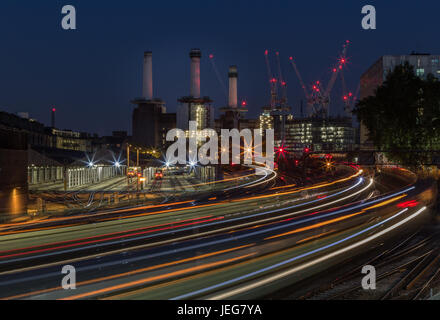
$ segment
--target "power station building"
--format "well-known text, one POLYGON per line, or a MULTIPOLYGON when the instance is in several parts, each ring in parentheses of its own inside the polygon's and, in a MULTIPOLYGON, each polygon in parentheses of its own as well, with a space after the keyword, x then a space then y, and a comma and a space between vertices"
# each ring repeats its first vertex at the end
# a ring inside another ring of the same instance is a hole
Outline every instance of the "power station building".
POLYGON ((171 113, 167 114, 166 111, 165 102, 159 99, 153 97, 152 53, 151 50, 144 53, 143 68, 143 74, 142 97, 134 99, 132 103, 136 105, 132 117, 132 143, 144 147, 163 148, 165 144, 165 138, 166 132, 176 126, 176 113, 171 113))
POLYGON ((198 49, 192 49, 190 53, 191 64, 190 67, 190 95, 178 99, 179 106, 177 112, 177 128, 187 131, 189 128, 189 121, 197 121, 197 130, 202 130, 206 128, 214 128, 214 109, 212 105, 212 100, 206 96, 201 98, 200 89, 200 69, 201 51, 198 49))
POLYGON ((239 107, 238 104, 238 71, 237 66, 234 65, 229 67, 228 77, 229 79, 229 86, 228 105, 220 109, 223 113, 220 119, 221 125, 221 129, 240 129, 242 119, 244 114, 248 110, 245 108, 245 104, 239 107))

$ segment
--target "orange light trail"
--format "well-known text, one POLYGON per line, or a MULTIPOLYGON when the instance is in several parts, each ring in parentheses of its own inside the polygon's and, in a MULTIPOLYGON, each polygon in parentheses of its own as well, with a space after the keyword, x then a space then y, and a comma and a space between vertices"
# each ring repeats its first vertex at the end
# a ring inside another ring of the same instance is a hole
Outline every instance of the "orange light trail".
MULTIPOLYGON (((0 255, 3 254, 12 252, 16 251, 27 250, 42 247, 58 245, 71 243, 77 241, 82 241, 100 238, 112 236, 120 234, 127 234, 123 236, 130 236, 130 232, 134 232, 142 230, 146 230, 154 228, 167 226, 170 225, 180 224, 188 222, 193 221, 204 219, 208 219, 214 217, 211 215, 207 216, 190 219, 174 222, 168 223, 140 228, 130 229, 131 230, 122 231, 111 233, 88 237, 82 238, 63 241, 32 246, 27 247, 8 250, 0 251, 0 255)), ((183 225, 178 225, 174 227, 179 227, 183 225)), ((0 258, 4 258, 6 256, 0 256, 0 258)), ((156 231, 155 229, 151 231, 156 231)))
POLYGON ((264 240, 267 240, 285 236, 317 228, 330 224, 351 218, 352 217, 362 214, 369 210, 383 206, 407 196, 408 195, 404 194, 393 198, 374 205, 363 209, 361 211, 351 214, 336 218, 322 222, 309 226, 301 228, 296 229, 291 231, 280 234, 265 238, 264 240))
POLYGON ((174 276, 178 276, 193 272, 199 271, 210 268, 229 263, 248 258, 255 255, 257 253, 250 253, 248 254, 216 262, 209 263, 177 271, 166 274, 150 277, 113 286, 89 292, 72 296, 64 298, 58 300, 74 300, 83 298, 99 294, 110 292, 115 290, 119 290, 131 287, 137 285, 141 285, 150 282, 164 279, 169 278, 174 276))
MULTIPOLYGON (((218 251, 205 254, 193 257, 170 262, 148 267, 135 270, 118 274, 113 275, 89 280, 76 283, 77 287, 85 285, 92 284, 98 282, 110 280, 126 276, 129 276, 144 272, 150 271, 161 268, 175 265, 196 260, 210 257, 221 254, 239 250, 245 248, 252 246, 253 244, 246 245, 218 251)), ((36 291, 13 296, 8 297, 0 299, 1 300, 6 300, 19 299, 24 297, 46 293, 63 289, 59 286, 57 287, 49 288, 36 291)))
MULTIPOLYGON (((142 210, 161 207, 168 206, 172 206, 194 202, 196 200, 189 200, 185 201, 178 202, 152 205, 138 207, 123 209, 94 214, 94 216, 106 215, 109 214, 129 212, 138 210, 142 210)), ((79 215, 75 216, 72 216, 60 218, 54 218, 42 220, 25 222, 6 224, 1 224, 0 226, 1 228, 10 227, 29 225, 43 223, 68 220, 81 218, 86 217, 90 218, 90 215, 79 215)))

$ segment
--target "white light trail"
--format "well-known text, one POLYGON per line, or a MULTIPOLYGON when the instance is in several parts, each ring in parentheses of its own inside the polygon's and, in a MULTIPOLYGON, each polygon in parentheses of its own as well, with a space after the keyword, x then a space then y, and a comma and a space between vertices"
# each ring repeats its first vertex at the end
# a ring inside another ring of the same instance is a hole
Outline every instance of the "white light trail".
MULTIPOLYGON (((319 263, 334 257, 358 247, 375 239, 395 229, 413 219, 427 208, 423 207, 411 215, 397 223, 373 235, 348 246, 316 259, 278 274, 269 277, 251 284, 211 297, 210 300, 218 300, 225 299, 238 294, 248 291, 265 284, 269 283, 287 276, 319 263)), ((214 289, 240 281, 274 269, 315 253, 322 251, 365 233, 399 216, 408 210, 407 207, 396 214, 380 222, 352 235, 328 245, 316 249, 295 257, 270 266, 231 280, 203 289, 174 298, 171 300, 185 299, 197 294, 210 291, 214 289)))

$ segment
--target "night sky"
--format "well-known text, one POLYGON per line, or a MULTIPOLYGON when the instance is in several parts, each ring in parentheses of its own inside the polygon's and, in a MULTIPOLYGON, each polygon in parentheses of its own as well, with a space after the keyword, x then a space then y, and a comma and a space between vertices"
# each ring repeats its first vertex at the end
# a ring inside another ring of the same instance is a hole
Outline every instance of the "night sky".
MULTIPOLYGON (((349 90, 355 91, 361 74, 383 54, 407 54, 413 51, 440 54, 439 27, 440 2, 436 0, 338 1, 214 0, 194 1, 190 0, 166 1, 127 0, 123 1, 79 0, 44 1, 2 0, 0 4, 0 110, 11 112, 29 112, 31 117, 49 126, 51 106, 57 107, 57 127, 108 135, 114 130, 131 130, 130 123, 132 108, 130 99, 141 96, 143 51, 153 50, 154 95, 165 100, 169 112, 176 111, 177 98, 189 94, 189 50, 196 47, 202 49, 201 82, 202 95, 213 97, 215 109, 226 104, 226 97, 207 55, 214 54, 217 67, 226 85, 228 65, 237 64, 239 73, 239 99, 247 99, 249 106, 249 117, 256 117, 261 107, 269 102, 269 88, 263 50, 280 51, 284 75, 288 84, 288 98, 295 115, 299 115, 299 103, 304 97, 295 74, 288 61, 289 56, 294 56, 305 81, 321 80, 327 83, 334 64, 345 40, 350 39, 352 43, 348 50, 349 65, 345 73, 349 90), (66 31, 61 28, 61 7, 68 4, 75 5, 77 12, 77 31, 66 31), (361 7, 367 4, 375 5, 377 12, 377 30, 362 30, 361 25, 361 7)), ((341 98, 340 78, 334 90, 333 102, 341 98)), ((342 103, 333 103, 331 109, 332 115, 342 111, 342 103)), ((273 54, 272 69, 276 70, 275 58, 273 54)))

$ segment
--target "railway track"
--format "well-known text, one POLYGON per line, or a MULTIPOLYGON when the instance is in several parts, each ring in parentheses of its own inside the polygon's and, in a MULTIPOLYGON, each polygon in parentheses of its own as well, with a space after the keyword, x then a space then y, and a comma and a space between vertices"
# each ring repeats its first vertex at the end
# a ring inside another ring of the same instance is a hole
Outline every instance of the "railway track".
POLYGON ((429 297, 430 289, 440 285, 440 251, 439 247, 440 241, 440 231, 433 232, 422 228, 404 238, 396 245, 364 261, 353 268, 345 271, 343 275, 312 290, 296 298, 303 300, 313 300, 317 299, 332 300, 372 299, 389 300, 417 300, 429 297), (365 265, 373 265, 376 269, 376 290, 366 290, 362 288, 361 280, 364 275, 360 272, 365 265))

